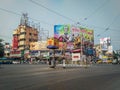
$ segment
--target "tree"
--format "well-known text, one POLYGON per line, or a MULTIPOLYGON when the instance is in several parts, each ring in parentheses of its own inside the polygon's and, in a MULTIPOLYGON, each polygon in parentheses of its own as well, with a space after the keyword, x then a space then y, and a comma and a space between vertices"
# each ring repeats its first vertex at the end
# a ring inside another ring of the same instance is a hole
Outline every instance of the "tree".
POLYGON ((3 57, 4 55, 4 45, 2 44, 3 40, 4 39, 0 39, 0 57, 3 57))

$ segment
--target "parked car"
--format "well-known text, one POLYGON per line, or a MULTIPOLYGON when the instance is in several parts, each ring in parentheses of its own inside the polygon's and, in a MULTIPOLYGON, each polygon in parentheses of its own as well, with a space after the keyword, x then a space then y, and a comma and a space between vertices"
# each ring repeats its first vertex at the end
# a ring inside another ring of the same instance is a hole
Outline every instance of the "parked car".
POLYGON ((99 61, 98 59, 96 63, 99 64, 103 63, 101 59, 99 59, 99 61))
POLYGON ((117 59, 113 59, 112 64, 120 64, 120 60, 117 59))
POLYGON ((112 60, 107 60, 108 65, 109 64, 112 63, 112 60))
POLYGON ((20 64, 20 61, 14 61, 11 63, 16 64, 20 64))

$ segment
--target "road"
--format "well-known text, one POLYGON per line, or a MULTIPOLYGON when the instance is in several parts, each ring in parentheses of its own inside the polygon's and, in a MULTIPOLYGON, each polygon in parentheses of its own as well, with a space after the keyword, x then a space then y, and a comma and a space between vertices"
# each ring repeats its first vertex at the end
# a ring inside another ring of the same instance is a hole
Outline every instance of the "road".
POLYGON ((49 66, 47 65, 26 65, 22 64, 24 65, 2 65, 2 67, 0 69, 0 90, 120 90, 120 65, 103 64, 99 65, 94 65, 87 67, 89 68, 81 67, 68 67, 65 69, 64 69, 61 67, 54 69, 49 68, 49 66))

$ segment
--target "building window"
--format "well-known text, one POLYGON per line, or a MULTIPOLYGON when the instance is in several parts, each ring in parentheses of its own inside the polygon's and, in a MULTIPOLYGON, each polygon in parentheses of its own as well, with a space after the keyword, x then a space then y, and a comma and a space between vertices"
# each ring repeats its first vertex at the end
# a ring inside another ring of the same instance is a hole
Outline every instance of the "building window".
POLYGON ((21 32, 20 35, 25 34, 27 33, 25 32, 21 32))
POLYGON ((25 39, 19 39, 19 41, 25 41, 27 39, 23 38, 25 39))
POLYGON ((32 35, 32 33, 29 33, 29 35, 32 35))

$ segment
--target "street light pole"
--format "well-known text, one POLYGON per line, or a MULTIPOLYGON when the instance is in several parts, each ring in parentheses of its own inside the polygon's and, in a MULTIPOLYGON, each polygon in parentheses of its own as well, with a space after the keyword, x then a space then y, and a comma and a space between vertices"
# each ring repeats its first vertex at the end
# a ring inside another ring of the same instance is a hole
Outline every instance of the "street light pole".
MULTIPOLYGON (((80 55, 81 53, 80 57, 81 55, 81 59, 82 57, 82 53, 83 55, 82 50, 83 52, 82 47, 82 43, 83 45, 82 41, 83 39, 82 38, 82 34, 81 37, 81 48, 80 46, 81 50, 80 55)), ((82 32, 81 31, 81 33, 82 33, 82 32)))

